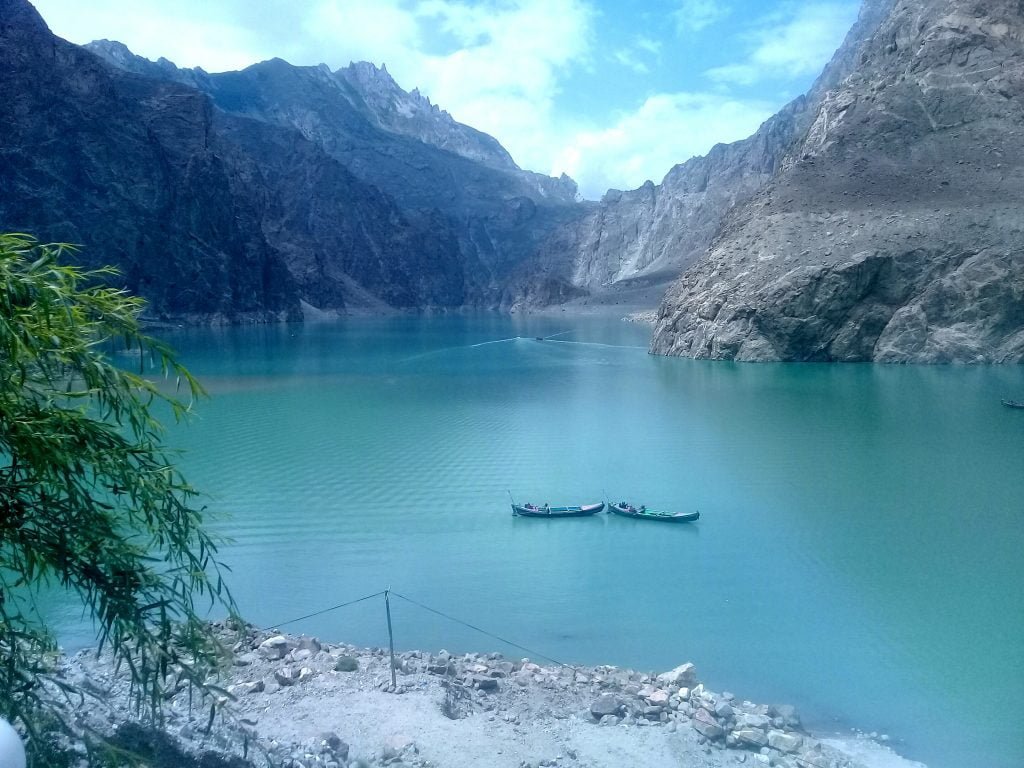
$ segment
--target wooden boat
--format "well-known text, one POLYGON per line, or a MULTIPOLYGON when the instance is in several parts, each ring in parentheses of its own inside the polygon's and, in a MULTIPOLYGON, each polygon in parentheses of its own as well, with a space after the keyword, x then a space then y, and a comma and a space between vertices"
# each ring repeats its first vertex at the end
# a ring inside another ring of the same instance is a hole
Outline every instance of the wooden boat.
POLYGON ((1024 402, 1004 399, 1001 401, 1003 406, 1014 408, 1019 408, 1024 409, 1024 402))
POLYGON ((630 504, 624 502, 617 504, 609 504, 609 511, 618 515, 638 519, 652 520, 677 523, 697 521, 700 516, 699 511, 690 513, 673 513, 649 510, 642 506, 637 508, 630 504))
POLYGON ((554 507, 547 505, 539 506, 528 503, 523 505, 512 504, 513 514, 518 516, 535 517, 580 517, 593 515, 603 510, 604 502, 595 504, 576 506, 562 506, 554 507))

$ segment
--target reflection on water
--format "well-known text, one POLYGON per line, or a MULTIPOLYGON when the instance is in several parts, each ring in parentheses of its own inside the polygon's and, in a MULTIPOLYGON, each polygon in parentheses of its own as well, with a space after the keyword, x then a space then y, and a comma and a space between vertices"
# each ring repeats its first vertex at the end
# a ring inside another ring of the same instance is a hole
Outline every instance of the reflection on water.
MULTIPOLYGON (((230 519, 215 525, 234 541, 223 549, 244 614, 261 627, 391 586, 401 593, 559 659, 663 670, 692 659, 710 685, 759 701, 792 701, 819 727, 855 725, 892 734, 906 752, 940 768, 977 764, 965 750, 982 750, 986 767, 1016 767, 1024 750, 1022 727, 1002 709, 1024 682, 1024 565, 1024 413, 1001 408, 999 399, 1024 393, 1022 369, 732 364, 657 358, 645 354, 648 329, 612 320, 485 317, 373 319, 321 325, 184 331, 169 338, 212 394, 188 429, 173 429, 170 441, 186 449, 185 472, 230 519), (703 512, 697 524, 667 526, 607 516, 576 520, 513 519, 508 492, 518 499, 559 504, 625 498, 659 509, 703 512)), ((490 649, 497 643, 409 604, 393 603, 397 642, 405 648, 490 649)), ((290 628, 367 645, 384 644, 383 608, 372 600, 290 628)), ((76 614, 65 621, 65 643, 81 642, 76 614)))

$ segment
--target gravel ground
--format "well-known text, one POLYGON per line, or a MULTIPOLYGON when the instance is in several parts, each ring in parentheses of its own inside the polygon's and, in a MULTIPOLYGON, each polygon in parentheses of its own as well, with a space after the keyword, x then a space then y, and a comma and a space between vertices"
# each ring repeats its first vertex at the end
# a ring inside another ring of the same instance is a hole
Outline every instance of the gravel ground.
MULTIPOLYGON (((492 654, 404 653, 396 656, 397 689, 391 686, 388 655, 382 650, 322 643, 312 638, 252 633, 234 641, 234 663, 219 683, 231 694, 218 700, 223 713, 206 733, 211 698, 199 701, 183 690, 168 699, 161 749, 150 748, 154 768, 278 765, 294 768, 359 768, 370 765, 416 766, 420 768, 536 768, 543 766, 610 768, 641 766, 700 768, 746 765, 786 768, 921 768, 921 764, 903 760, 885 746, 866 739, 819 741, 801 729, 798 715, 791 707, 758 705, 703 688, 689 663, 655 678, 630 670, 604 666, 583 668, 545 666, 492 654)), ((83 704, 65 703, 69 720, 107 734, 123 733, 131 720, 127 680, 96 654, 82 652, 61 661, 60 676, 97 693, 83 704)))

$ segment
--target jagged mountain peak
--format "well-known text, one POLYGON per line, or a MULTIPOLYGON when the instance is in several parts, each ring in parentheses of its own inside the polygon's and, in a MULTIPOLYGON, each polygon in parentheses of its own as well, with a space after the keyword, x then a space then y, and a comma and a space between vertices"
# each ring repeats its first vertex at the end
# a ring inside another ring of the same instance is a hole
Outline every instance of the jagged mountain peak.
POLYGON ((337 76, 355 89, 370 108, 375 119, 382 128, 394 132, 412 136, 422 141, 501 170, 518 171, 519 167, 496 139, 456 120, 446 111, 434 104, 416 88, 408 92, 402 89, 382 64, 380 68, 369 62, 355 62, 335 72, 337 76))
POLYGON ((149 74, 154 72, 153 67, 157 67, 162 71, 176 76, 182 72, 189 72, 195 74, 207 74, 200 66, 184 70, 180 68, 173 62, 162 56, 155 61, 150 60, 134 53, 124 44, 115 40, 101 39, 88 42, 83 47, 121 68, 139 74, 149 74))
POLYGON ((221 73, 210 75, 200 68, 183 69, 163 58, 155 62, 134 54, 123 42, 100 40, 89 43, 84 47, 119 68, 149 77, 169 79, 208 91, 216 91, 213 78, 226 82, 246 73, 256 74, 263 73, 292 80, 306 73, 338 86, 333 93, 374 125, 388 132, 408 137, 502 171, 520 175, 538 195, 553 199, 571 201, 576 197, 576 183, 567 178, 555 179, 521 170, 501 144, 491 136, 459 122, 415 88, 410 93, 400 87, 383 64, 379 67, 372 62, 355 62, 333 72, 324 64, 307 67, 293 65, 278 57, 254 64, 237 73, 221 73))
POLYGON ((387 87, 398 87, 396 82, 388 71, 385 62, 379 68, 375 63, 366 61, 353 61, 346 67, 341 68, 337 71, 365 83, 370 84, 376 83, 387 87))

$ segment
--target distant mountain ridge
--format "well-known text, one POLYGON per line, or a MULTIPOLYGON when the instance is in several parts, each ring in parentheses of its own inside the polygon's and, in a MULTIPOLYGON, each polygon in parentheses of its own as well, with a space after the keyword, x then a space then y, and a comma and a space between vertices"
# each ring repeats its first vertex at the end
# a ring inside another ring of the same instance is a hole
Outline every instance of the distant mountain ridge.
MULTIPOLYGON (((450 114, 431 102, 416 89, 406 93, 391 77, 385 66, 380 67, 368 62, 353 62, 349 66, 333 72, 323 63, 317 69, 338 81, 345 99, 376 125, 393 133, 409 136, 423 142, 502 171, 521 172, 520 168, 496 139, 467 125, 455 121, 450 114)), ((180 68, 163 57, 154 62, 133 53, 123 43, 104 39, 88 43, 82 46, 124 70, 159 79, 171 79, 207 92, 215 90, 213 83, 218 76, 209 74, 200 68, 180 68)), ((577 193, 574 184, 568 177, 553 180, 545 175, 525 173, 534 177, 537 184, 545 189, 544 193, 572 201, 577 193)))
MULTIPOLYGON (((288 319, 359 308, 497 306, 514 302, 517 289, 510 276, 553 227, 579 214, 574 183, 520 171, 494 139, 458 123, 417 94, 404 94, 384 71, 367 64, 332 73, 321 67, 293 67, 278 59, 225 75, 180 69, 165 60, 148 62, 115 43, 98 44, 102 57, 53 36, 33 7, 23 0, 0 0, 0 94, 16 118, 0 124, 0 227, 36 232, 42 239, 81 242, 86 263, 114 263, 123 269, 127 286, 147 297, 156 315, 228 321, 288 319)), ((564 283, 550 292, 571 294, 576 290, 564 283)))

